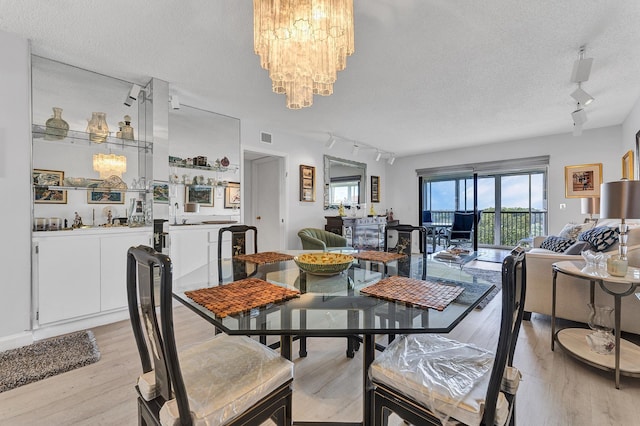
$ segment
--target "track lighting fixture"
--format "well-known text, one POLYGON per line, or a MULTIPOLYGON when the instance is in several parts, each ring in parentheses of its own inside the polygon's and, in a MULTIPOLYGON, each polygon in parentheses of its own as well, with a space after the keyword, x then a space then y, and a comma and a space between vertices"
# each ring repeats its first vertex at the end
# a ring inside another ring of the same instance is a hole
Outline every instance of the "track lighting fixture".
POLYGON ((124 104, 129 107, 133 104, 134 101, 136 101, 141 90, 140 86, 136 84, 132 84, 132 86, 130 90, 125 99, 124 104))
POLYGON ((376 163, 377 162, 380 160, 381 156, 382 155, 380 151, 377 151, 375 159, 376 163))
POLYGON ((581 108, 578 109, 572 112, 572 116, 574 123, 575 124, 580 126, 586 122, 588 118, 586 112, 581 108))
POLYGON ((172 109, 176 110, 180 109, 180 103, 178 95, 172 95, 170 101, 172 109))
POLYGON ((580 136, 582 133, 582 129, 583 131, 582 125, 576 124, 574 122, 573 136, 580 136))
POLYGON ((395 157, 393 154, 390 158, 389 156, 388 163, 389 165, 393 165, 393 164, 395 161, 395 157))
POLYGON ((578 87, 575 91, 570 94, 570 96, 576 100, 580 105, 585 106, 589 105, 594 99, 594 98, 580 87, 580 83, 578 83, 578 87))
POLYGON ((354 143, 352 153, 355 156, 357 156, 360 148, 357 144, 354 143))
POLYGON ((579 57, 574 63, 571 77, 571 81, 576 83, 580 83, 588 80, 590 76, 591 69, 593 61, 593 58, 584 58, 586 47, 581 45, 579 52, 579 57))

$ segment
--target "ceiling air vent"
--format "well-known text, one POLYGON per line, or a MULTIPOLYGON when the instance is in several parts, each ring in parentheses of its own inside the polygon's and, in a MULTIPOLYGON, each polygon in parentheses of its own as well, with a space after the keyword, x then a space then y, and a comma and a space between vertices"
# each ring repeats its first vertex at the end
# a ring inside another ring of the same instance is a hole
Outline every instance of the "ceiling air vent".
POLYGON ((268 133, 264 132, 261 132, 260 137, 260 141, 263 143, 271 144, 272 142, 272 135, 268 133))

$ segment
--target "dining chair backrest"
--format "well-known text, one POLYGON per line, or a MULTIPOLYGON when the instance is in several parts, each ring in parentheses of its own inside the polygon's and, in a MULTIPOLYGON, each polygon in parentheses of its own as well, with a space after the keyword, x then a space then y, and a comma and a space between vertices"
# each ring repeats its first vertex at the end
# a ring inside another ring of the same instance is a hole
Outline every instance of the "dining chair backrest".
MULTIPOLYGON (((515 249, 502 261, 502 302, 501 323, 498 342, 493 366, 485 399, 485 410, 482 424, 493 425, 495 420, 498 398, 505 375, 506 368, 513 366, 513 361, 520 328, 523 319, 526 290, 526 266, 524 250, 515 249)), ((514 411, 515 395, 510 403, 512 412, 514 411)))
POLYGON ((421 276, 423 280, 426 279, 426 270, 427 252, 426 247, 427 237, 426 239, 427 232, 425 226, 417 226, 402 224, 396 225, 388 225, 385 227, 384 244, 384 251, 405 254, 408 256, 406 259, 398 261, 398 275, 410 277, 411 273, 410 269, 411 263, 412 247, 414 232, 417 232, 419 236, 419 250, 422 255, 421 276))
MULTIPOLYGON (((253 239, 253 253, 258 253, 257 240, 257 229, 255 226, 241 225, 234 225, 232 226, 220 228, 218 234, 218 275, 219 283, 223 284, 223 274, 222 261, 224 256, 223 247, 223 239, 226 233, 231 233, 230 247, 230 252, 231 258, 243 254, 248 254, 248 247, 250 246, 251 236, 253 239)), ((232 266, 233 280, 238 279, 246 278, 246 270, 244 262, 232 262, 232 266)))
POLYGON ((147 404, 161 404, 175 397, 181 418, 190 419, 190 409, 180 368, 173 327, 172 290, 172 265, 169 257, 146 246, 139 246, 129 248, 127 255, 127 292, 129 313, 134 335, 141 361, 143 373, 153 372, 155 376, 155 397, 147 404), (156 313, 155 281, 159 273, 159 306, 160 322, 156 313))
POLYGON ((428 223, 433 222, 432 219, 432 215, 430 210, 426 210, 422 212, 422 223, 428 223))

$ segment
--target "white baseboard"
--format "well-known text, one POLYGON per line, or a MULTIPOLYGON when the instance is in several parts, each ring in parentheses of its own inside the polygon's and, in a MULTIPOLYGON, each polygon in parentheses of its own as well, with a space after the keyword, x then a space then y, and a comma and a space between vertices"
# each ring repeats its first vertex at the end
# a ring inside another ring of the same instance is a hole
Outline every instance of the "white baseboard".
POLYGON ((0 337, 0 352, 28 345, 34 342, 32 331, 26 331, 21 333, 7 336, 0 337))
POLYGON ((34 341, 78 331, 108 324, 124 320, 129 319, 128 308, 108 313, 61 323, 42 325, 38 328, 32 331, 34 341))

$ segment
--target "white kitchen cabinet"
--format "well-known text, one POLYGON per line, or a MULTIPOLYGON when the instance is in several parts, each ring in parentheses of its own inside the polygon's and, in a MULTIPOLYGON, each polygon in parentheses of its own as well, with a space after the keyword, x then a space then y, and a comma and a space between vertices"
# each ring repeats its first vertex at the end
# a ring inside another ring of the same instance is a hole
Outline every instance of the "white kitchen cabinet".
POLYGON ((96 313, 100 311, 100 239, 91 236, 81 237, 35 239, 35 246, 34 278, 36 282, 38 299, 36 316, 39 324, 45 324, 96 313))
POLYGON ((134 246, 143 245, 152 246, 150 239, 151 237, 149 232, 140 233, 108 236, 104 236, 100 238, 100 307, 101 311, 105 311, 113 309, 123 308, 127 306, 126 273, 127 251, 130 247, 134 246))
POLYGON ((129 247, 142 244, 151 245, 152 231, 140 231, 126 228, 118 231, 100 229, 48 232, 40 232, 34 240, 34 285, 36 319, 39 326, 97 315, 118 309, 125 309, 127 305, 126 282, 126 253, 129 247))

